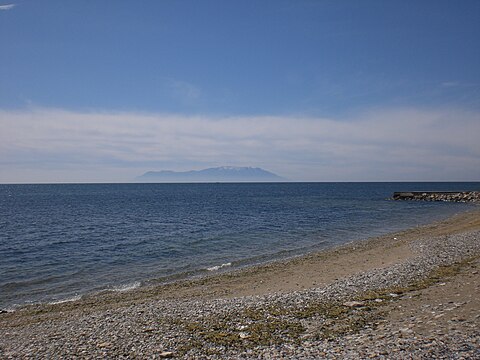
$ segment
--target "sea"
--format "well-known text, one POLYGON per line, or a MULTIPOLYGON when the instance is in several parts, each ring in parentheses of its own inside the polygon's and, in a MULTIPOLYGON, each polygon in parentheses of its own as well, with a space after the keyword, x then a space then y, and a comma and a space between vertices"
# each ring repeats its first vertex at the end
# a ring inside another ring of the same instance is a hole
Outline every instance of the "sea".
POLYGON ((143 286, 218 273, 295 256, 432 222, 471 209, 473 205, 458 203, 399 201, 390 200, 394 191, 423 190, 480 190, 480 183, 404 183, 215 183, 193 184, 16 184, 0 185, 0 309, 11 310, 27 304, 64 302, 103 291, 127 291, 143 286))

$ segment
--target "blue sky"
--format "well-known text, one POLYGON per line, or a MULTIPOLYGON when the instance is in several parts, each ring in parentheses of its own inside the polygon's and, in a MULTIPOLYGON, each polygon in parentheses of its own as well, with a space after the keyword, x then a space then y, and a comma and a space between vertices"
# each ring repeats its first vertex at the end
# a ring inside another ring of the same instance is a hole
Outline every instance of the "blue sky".
POLYGON ((261 166, 293 180, 318 181, 415 180, 480 180, 480 146, 472 134, 480 134, 480 1, 195 1, 0 1, 0 126, 0 182, 127 181, 147 170, 184 170, 223 165, 261 166))

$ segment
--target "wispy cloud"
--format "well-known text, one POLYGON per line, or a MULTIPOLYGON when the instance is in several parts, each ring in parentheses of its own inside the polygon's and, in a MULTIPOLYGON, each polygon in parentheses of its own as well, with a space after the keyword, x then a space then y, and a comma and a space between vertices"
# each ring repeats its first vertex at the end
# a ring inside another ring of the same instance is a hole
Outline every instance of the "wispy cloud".
POLYGON ((449 81, 445 82, 443 82, 441 83, 441 87, 448 88, 457 88, 461 87, 464 88, 479 87, 480 84, 479 83, 469 82, 449 81))
POLYGON ((480 180, 480 113, 458 110, 441 111, 410 108, 396 109, 380 109, 343 119, 273 116, 217 117, 130 113, 81 113, 55 109, 37 109, 21 111, 0 111, 0 182, 35 181, 127 181, 144 171, 165 168, 180 170, 227 164, 261 166, 294 180, 320 181, 415 180, 480 180))
POLYGON ((441 83, 441 86, 444 87, 457 87, 461 84, 457 81, 449 81, 441 83))
POLYGON ((3 4, 5 5, 0 5, 0 11, 5 11, 10 10, 16 6, 16 4, 3 4))
POLYGON ((174 96, 179 99, 185 101, 192 101, 200 98, 201 94, 201 91, 199 87, 191 83, 185 81, 175 80, 171 80, 170 87, 172 91, 174 96))

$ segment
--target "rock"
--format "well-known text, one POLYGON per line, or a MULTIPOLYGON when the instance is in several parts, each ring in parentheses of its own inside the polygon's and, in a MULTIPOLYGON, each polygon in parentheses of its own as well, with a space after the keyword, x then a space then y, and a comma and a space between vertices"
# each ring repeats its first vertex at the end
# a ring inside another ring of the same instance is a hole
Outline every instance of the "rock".
POLYGON ((170 351, 165 351, 158 354, 160 358, 172 358, 174 355, 174 353, 170 351))
POLYGON ((476 203, 480 202, 480 191, 468 191, 466 192, 433 192, 429 193, 423 192, 422 193, 416 192, 395 192, 393 196, 393 200, 406 200, 429 201, 438 201, 461 202, 472 202, 476 203))
POLYGON ((240 332, 239 335, 240 338, 243 339, 247 339, 251 337, 248 333, 242 332, 240 332))
POLYGON ((364 306, 364 303, 359 301, 347 301, 349 302, 345 302, 344 301, 343 306, 350 307, 360 307, 364 306))

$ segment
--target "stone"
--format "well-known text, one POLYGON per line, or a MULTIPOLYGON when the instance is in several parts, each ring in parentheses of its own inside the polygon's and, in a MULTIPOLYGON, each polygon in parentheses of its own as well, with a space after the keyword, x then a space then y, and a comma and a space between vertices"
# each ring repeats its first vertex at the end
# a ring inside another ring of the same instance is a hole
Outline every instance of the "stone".
POLYGON ((240 332, 239 335, 240 338, 243 339, 247 339, 251 337, 248 333, 242 332, 240 332))
POLYGON ((350 307, 359 307, 364 306, 364 303, 359 301, 350 301, 343 303, 343 306, 350 307))
POLYGON ((160 358, 172 358, 174 355, 174 353, 170 351, 164 351, 159 354, 158 354, 160 358))

